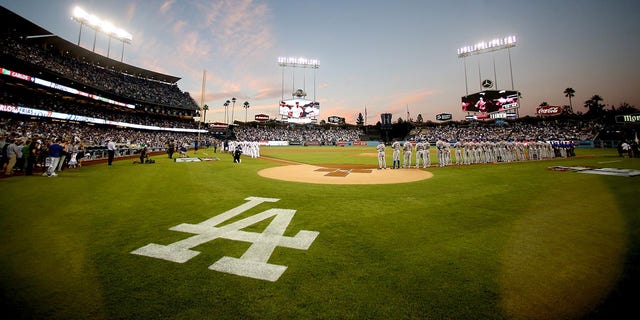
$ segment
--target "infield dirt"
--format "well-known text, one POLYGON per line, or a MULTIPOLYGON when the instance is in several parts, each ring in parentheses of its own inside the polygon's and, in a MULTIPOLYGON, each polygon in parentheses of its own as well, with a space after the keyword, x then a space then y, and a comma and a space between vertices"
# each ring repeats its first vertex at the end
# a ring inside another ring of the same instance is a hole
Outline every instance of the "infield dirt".
POLYGON ((413 182, 432 178, 433 174, 425 169, 408 168, 404 169, 378 169, 369 165, 355 165, 351 164, 345 165, 313 165, 290 162, 271 158, 261 157, 263 159, 284 164, 284 165, 261 170, 257 173, 263 177, 286 181, 322 184, 391 184, 413 182))

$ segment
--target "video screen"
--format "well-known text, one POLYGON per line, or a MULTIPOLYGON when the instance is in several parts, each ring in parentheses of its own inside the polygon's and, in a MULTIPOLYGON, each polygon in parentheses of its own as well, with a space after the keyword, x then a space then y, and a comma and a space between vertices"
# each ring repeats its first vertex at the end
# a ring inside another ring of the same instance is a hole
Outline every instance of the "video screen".
POLYGON ((519 104, 520 92, 516 91, 502 90, 488 90, 465 96, 461 98, 462 102, 462 110, 468 112, 492 113, 518 108, 519 104))
POLYGON ((294 99, 286 100, 280 102, 279 113, 282 116, 289 118, 299 119, 304 118, 315 118, 319 116, 319 111, 320 107, 319 103, 309 100, 298 98, 294 99))

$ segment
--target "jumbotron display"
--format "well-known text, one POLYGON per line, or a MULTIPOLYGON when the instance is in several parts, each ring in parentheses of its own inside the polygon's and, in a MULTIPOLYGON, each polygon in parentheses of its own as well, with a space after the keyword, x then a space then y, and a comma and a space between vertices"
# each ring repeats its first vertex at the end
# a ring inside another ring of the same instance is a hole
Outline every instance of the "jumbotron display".
POLYGON ((320 107, 319 103, 309 100, 305 99, 306 93, 301 89, 297 89, 293 94, 293 98, 288 100, 284 100, 280 102, 279 114, 285 118, 294 119, 315 118, 319 116, 320 107))
POLYGON ((288 118, 316 118, 319 114, 319 103, 303 99, 292 99, 280 102, 280 115, 284 116, 288 118))
POLYGON ((461 97, 462 103, 462 111, 469 112, 491 113, 514 109, 519 107, 520 92, 509 90, 487 90, 461 97))

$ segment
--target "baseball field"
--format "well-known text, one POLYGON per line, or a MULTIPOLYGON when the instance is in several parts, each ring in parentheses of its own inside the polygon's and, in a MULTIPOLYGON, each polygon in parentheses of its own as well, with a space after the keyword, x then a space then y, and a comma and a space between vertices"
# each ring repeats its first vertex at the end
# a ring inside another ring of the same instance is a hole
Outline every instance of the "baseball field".
POLYGON ((574 319, 619 318, 632 310, 640 290, 640 177, 626 176, 624 170, 586 170, 595 168, 640 169, 640 159, 621 158, 613 149, 577 149, 575 158, 420 169, 378 170, 374 147, 263 147, 259 159, 243 157, 241 163, 233 163, 231 155, 206 149, 188 154, 207 161, 178 163, 158 154, 153 164, 133 164, 131 159, 64 170, 58 177, 27 176, 0 179, 2 207, 0 218, 0 283, 3 314, 12 314, 14 319, 574 319))

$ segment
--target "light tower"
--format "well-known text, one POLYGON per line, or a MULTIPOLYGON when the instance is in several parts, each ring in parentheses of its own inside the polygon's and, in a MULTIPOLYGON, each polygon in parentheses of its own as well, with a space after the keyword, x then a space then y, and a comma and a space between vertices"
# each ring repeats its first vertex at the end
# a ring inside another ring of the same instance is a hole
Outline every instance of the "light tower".
POLYGON ((475 44, 462 47, 457 50, 458 57, 463 59, 464 65, 465 87, 465 95, 461 99, 462 110, 467 112, 467 119, 493 119, 514 117, 518 117, 518 112, 520 105, 520 92, 516 91, 514 87, 513 73, 511 59, 511 48, 517 46, 517 40, 516 36, 511 35, 503 38, 498 38, 488 41, 482 41, 475 44), (467 58, 471 56, 484 54, 485 53, 492 53, 491 57, 493 65, 493 79, 487 78, 483 78, 479 58, 476 59, 478 66, 478 78, 479 92, 470 94, 469 90, 467 68, 467 58), (501 88, 498 84, 498 74, 496 70, 496 61, 494 52, 506 49, 508 53, 508 72, 511 84, 511 90, 501 88))
POLYGON ((124 45, 126 43, 130 44, 132 40, 132 35, 123 29, 115 27, 114 25, 107 21, 100 19, 96 15, 90 14, 81 8, 76 6, 73 10, 73 14, 71 19, 81 24, 80 27, 77 46, 80 46, 81 35, 83 26, 86 25, 94 30, 93 52, 95 52, 95 48, 97 32, 101 32, 105 34, 109 37, 109 41, 107 53, 107 57, 109 59, 111 38, 114 38, 122 42, 121 62, 123 61, 124 45))
MULTIPOLYGON (((500 50, 507 49, 509 58, 509 67, 511 82, 511 89, 514 90, 513 75, 512 69, 510 48, 515 47, 517 43, 516 36, 509 36, 502 38, 497 38, 487 42, 481 41, 474 45, 465 46, 457 50, 458 57, 463 59, 465 71, 465 84, 466 94, 469 95, 468 87, 468 83, 466 59, 467 57, 500 50)), ((497 78, 495 64, 495 57, 493 60, 494 81, 493 85, 497 86, 497 78)), ((480 77, 480 82, 483 82, 480 72, 480 67, 478 63, 478 70, 480 77)))
MULTIPOLYGON (((310 68, 314 69, 314 77, 313 90, 314 94, 313 99, 314 103, 316 100, 316 71, 320 65, 320 61, 316 59, 309 59, 301 57, 300 58, 288 57, 278 57, 278 65, 282 67, 282 96, 281 100, 284 100, 284 73, 286 67, 299 68, 310 68)), ((292 82, 293 84, 292 91, 295 91, 295 78, 292 72, 292 82)), ((306 73, 302 81, 306 83, 306 73)), ((302 88, 306 91, 306 88, 302 88)))

